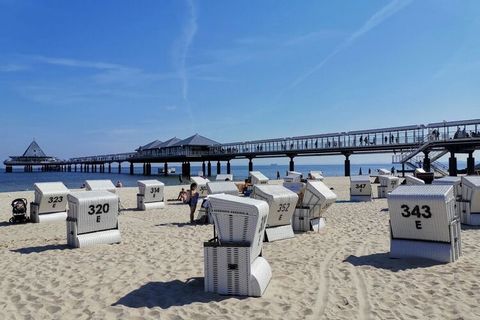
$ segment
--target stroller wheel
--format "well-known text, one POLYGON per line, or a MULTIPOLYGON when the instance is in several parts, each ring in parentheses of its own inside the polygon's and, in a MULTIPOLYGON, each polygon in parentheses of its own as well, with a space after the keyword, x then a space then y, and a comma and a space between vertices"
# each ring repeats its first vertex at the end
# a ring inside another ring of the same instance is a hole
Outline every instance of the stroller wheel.
POLYGON ((12 216, 9 220, 9 223, 13 223, 14 221, 13 217, 12 216))

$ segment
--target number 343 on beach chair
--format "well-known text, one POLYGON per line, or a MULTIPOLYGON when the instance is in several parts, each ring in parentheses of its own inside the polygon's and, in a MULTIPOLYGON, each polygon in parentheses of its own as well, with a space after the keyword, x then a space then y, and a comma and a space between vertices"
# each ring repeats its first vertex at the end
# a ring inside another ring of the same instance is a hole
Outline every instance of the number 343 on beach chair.
POLYGON ((388 197, 388 203, 390 215, 391 237, 391 248, 390 257, 395 258, 424 258, 442 262, 452 262, 458 259, 461 254, 460 222, 455 210, 455 200, 452 186, 444 185, 426 185, 422 186, 401 186, 395 189, 388 197))
POLYGON ((71 193, 68 197, 69 207, 67 221, 67 242, 69 246, 77 248, 101 244, 119 243, 121 240, 118 224, 119 203, 118 196, 108 191, 90 191, 71 193))

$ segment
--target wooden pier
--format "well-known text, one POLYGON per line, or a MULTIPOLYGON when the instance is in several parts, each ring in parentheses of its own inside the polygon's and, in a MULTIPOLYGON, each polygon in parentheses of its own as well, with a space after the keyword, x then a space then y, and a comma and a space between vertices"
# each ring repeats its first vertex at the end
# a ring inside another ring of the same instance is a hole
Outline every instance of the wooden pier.
POLYGON ((41 159, 14 157, 4 162, 9 173, 13 166, 25 166, 29 168, 36 166, 64 171, 85 172, 112 172, 112 164, 118 164, 118 172, 121 173, 122 163, 129 162, 129 174, 134 174, 134 164, 143 164, 143 175, 152 175, 152 164, 163 164, 165 174, 168 174, 168 163, 182 163, 182 175, 191 176, 191 163, 201 163, 203 172, 208 176, 212 176, 212 162, 216 167, 216 174, 221 173, 221 162, 226 163, 227 173, 230 173, 230 161, 237 159, 248 159, 249 172, 253 170, 254 159, 266 158, 289 157, 289 170, 295 170, 295 158, 310 156, 344 155, 345 176, 350 176, 350 156, 357 154, 391 153, 393 164, 401 164, 404 171, 408 167, 412 169, 422 167, 428 172, 433 171, 445 175, 458 175, 456 155, 462 153, 468 154, 467 173, 472 175, 475 170, 474 151, 480 148, 480 119, 469 120, 444 122, 417 125, 313 135, 228 143, 220 143, 197 134, 183 140, 174 137, 164 142, 157 140, 137 149, 133 152, 73 158, 66 160, 61 160, 51 157, 41 159), (437 160, 446 154, 450 154, 448 166, 441 165, 437 160))

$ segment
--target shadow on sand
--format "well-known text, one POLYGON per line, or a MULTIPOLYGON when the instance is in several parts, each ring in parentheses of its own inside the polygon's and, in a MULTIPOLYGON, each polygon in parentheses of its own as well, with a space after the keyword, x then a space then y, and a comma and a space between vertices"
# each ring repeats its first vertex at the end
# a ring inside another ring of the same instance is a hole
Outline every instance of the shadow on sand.
MULTIPOLYGON (((179 280, 175 280, 168 282, 150 282, 120 298, 116 303, 111 306, 121 305, 132 308, 137 308, 148 307, 146 308, 158 307, 165 309, 175 306, 181 306, 188 305, 192 303, 208 303, 214 301, 220 301, 233 298, 230 296, 223 296, 212 293, 204 292, 204 277, 191 278, 184 282, 179 280)), ((237 299, 242 299, 242 297, 234 297, 237 299)))
POLYGON ((206 225, 204 224, 199 223, 181 222, 173 222, 169 223, 165 223, 154 225, 158 227, 169 226, 183 227, 194 226, 194 227, 197 226, 206 225))
POLYGON ((461 226, 461 230, 480 230, 480 225, 468 225, 462 224, 461 226))
POLYGON ((396 259, 390 258, 389 253, 374 253, 376 254, 367 255, 358 257, 353 255, 348 256, 343 262, 346 262, 358 267, 359 266, 369 266, 380 269, 384 269, 389 270, 395 272, 407 270, 412 269, 422 268, 426 268, 431 267, 436 265, 445 264, 443 263, 426 259, 414 258, 416 259, 396 259))
POLYGON ((47 251, 56 250, 62 250, 71 249, 65 244, 58 244, 56 245, 47 245, 43 246, 29 247, 10 250, 13 252, 24 254, 39 253, 47 251))

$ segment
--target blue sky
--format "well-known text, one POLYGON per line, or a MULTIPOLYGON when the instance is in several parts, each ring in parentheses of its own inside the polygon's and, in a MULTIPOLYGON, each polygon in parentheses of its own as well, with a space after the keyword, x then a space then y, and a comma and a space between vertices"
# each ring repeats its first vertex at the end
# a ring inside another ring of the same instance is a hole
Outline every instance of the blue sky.
MULTIPOLYGON (((461 119, 480 118, 480 40, 480 2, 431 0, 413 1, 180 1, 26 1, 0 0, 0 158, 22 153, 33 137, 50 154, 65 157, 129 151, 155 139, 165 140, 173 136, 183 138, 197 132, 220 142, 343 131, 461 119)), ((360 161, 385 160, 390 157, 366 156, 360 161)), ((307 158, 304 163, 330 161, 307 158)))

